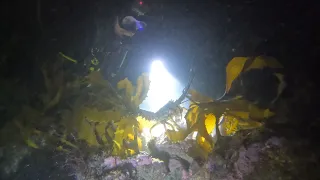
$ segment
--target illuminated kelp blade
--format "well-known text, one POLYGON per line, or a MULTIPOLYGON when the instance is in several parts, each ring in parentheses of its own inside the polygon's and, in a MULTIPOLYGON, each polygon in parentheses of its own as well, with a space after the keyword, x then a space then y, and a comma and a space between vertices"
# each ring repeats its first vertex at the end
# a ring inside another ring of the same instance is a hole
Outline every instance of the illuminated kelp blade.
POLYGON ((78 135, 78 138, 86 141, 89 145, 94 146, 98 146, 104 143, 113 143, 108 141, 107 136, 110 136, 109 129, 110 128, 106 129, 109 123, 111 123, 115 120, 119 120, 121 116, 119 112, 111 110, 103 111, 98 111, 97 109, 91 108, 82 107, 74 109, 73 108, 73 112, 67 112, 69 111, 64 112, 64 122, 67 124, 64 124, 69 132, 76 130, 78 135), (97 139, 103 140, 101 141, 97 139))
POLYGON ((226 88, 225 92, 228 93, 231 87, 234 80, 243 72, 250 71, 248 70, 255 69, 261 69, 267 67, 275 69, 280 69, 284 67, 273 57, 262 56, 258 56, 256 57, 236 57, 231 60, 228 64, 226 68, 226 88))
POLYGON ((125 92, 125 100, 130 104, 131 108, 136 109, 138 109, 139 106, 144 100, 147 96, 148 90, 149 90, 150 82, 148 75, 145 73, 138 77, 137 82, 137 87, 134 87, 130 81, 126 78, 125 79, 118 82, 117 86, 119 90, 124 90, 125 92))
MULTIPOLYGON (((268 109, 263 109, 244 99, 240 95, 226 101, 215 101, 209 97, 201 94, 194 90, 189 90, 188 98, 190 99, 191 103, 189 108, 185 117, 187 128, 185 129, 178 127, 174 130, 167 130, 166 134, 171 141, 176 142, 184 140, 190 133, 197 133, 196 140, 198 146, 193 148, 193 153, 197 151, 206 153, 205 158, 212 151, 216 140, 216 136, 234 136, 239 130, 259 128, 264 124, 261 121, 276 115, 268 109), (210 135, 213 131, 214 137, 210 135), (215 130, 218 125, 219 129, 215 130), (215 133, 219 131, 219 135, 215 133)), ((237 57, 232 59, 226 67, 226 87, 225 96, 231 88, 233 81, 243 73, 252 69, 261 69, 265 67, 277 69, 283 68, 281 64, 274 58, 262 56, 261 56, 251 58, 245 57, 237 57)), ((283 81, 283 75, 280 73, 275 73, 278 78, 283 81)), ((279 91, 284 90, 279 87, 279 91)))
MULTIPOLYGON (((125 90, 125 95, 121 96, 121 100, 115 101, 121 105, 114 106, 109 110, 103 111, 93 108, 86 108, 82 107, 78 110, 74 110, 74 125, 67 125, 73 127, 79 130, 79 138, 85 140, 89 145, 98 146, 111 144, 113 147, 112 155, 126 156, 131 155, 141 150, 141 139, 137 135, 139 126, 139 123, 136 119, 136 115, 133 111, 140 105, 138 102, 142 102, 145 97, 144 93, 148 91, 149 86, 146 74, 138 78, 137 86, 138 90, 126 79, 123 80, 118 83, 118 90, 125 90), (138 80, 140 79, 144 79, 144 81, 138 80), (129 106, 129 110, 125 108, 129 106), (109 142, 111 138, 113 142, 109 142)), ((93 72, 87 77, 90 83, 92 88, 101 88, 108 92, 112 91, 107 81, 103 80, 102 76, 97 72, 93 72)), ((98 99, 105 98, 97 96, 98 99)), ((80 105, 75 105, 72 107, 77 107, 80 105)))
MULTIPOLYGON (((76 142, 71 142, 67 135, 73 134, 77 140, 83 141, 91 147, 96 147, 110 150, 112 155, 119 156, 124 158, 138 153, 143 149, 144 139, 142 135, 145 129, 151 129, 158 123, 141 117, 139 107, 146 97, 149 89, 150 82, 147 74, 142 74, 137 80, 137 84, 135 87, 127 78, 119 81, 116 88, 112 87, 108 81, 104 80, 100 72, 94 71, 87 76, 79 79, 73 82, 65 82, 58 78, 63 78, 64 73, 54 77, 48 75, 48 70, 43 69, 46 89, 42 97, 42 108, 34 108, 30 106, 25 106, 20 114, 15 118, 15 124, 27 145, 33 148, 41 148, 40 144, 31 137, 40 136, 50 139, 51 144, 55 144, 57 150, 67 152, 71 148, 78 148, 76 142), (49 124, 53 124, 53 122, 58 124, 59 132, 51 134, 47 133, 42 127, 49 124), (50 117, 48 112, 56 108, 59 109, 58 117, 50 117), (76 98, 68 98, 68 95, 72 95, 76 98)), ((259 107, 243 98, 239 97, 224 101, 214 100, 194 90, 189 90, 187 97, 191 103, 184 118, 186 127, 180 127, 172 118, 165 122, 160 122, 166 130, 165 134, 171 142, 176 142, 183 141, 193 135, 195 144, 189 149, 191 156, 196 158, 201 153, 201 157, 206 159, 213 150, 220 136, 233 136, 242 130, 258 128, 263 126, 264 120, 275 115, 268 109, 259 107)), ((232 83, 243 71, 243 69, 252 69, 266 67, 266 66, 276 68, 280 67, 276 62, 266 63, 264 58, 258 57, 252 60, 245 58, 234 59, 230 62, 227 68, 227 90, 231 88, 232 83), (245 64, 250 60, 251 64, 245 64)), ((283 75, 278 73, 279 78, 283 78, 283 75)))
POLYGON ((198 152, 207 153, 202 157, 206 158, 212 151, 217 140, 216 131, 217 124, 219 124, 219 132, 221 136, 233 136, 240 130, 259 128, 263 125, 260 121, 268 118, 274 115, 269 109, 262 109, 247 101, 242 99, 235 99, 228 101, 213 101, 212 99, 206 98, 194 90, 190 90, 189 97, 192 101, 192 102, 185 116, 185 119, 187 127, 184 129, 177 126, 177 130, 167 130, 166 133, 169 139, 174 142, 184 141, 189 135, 189 134, 196 133, 196 141, 198 146, 192 148, 191 152, 200 151, 198 152))
MULTIPOLYGON (((14 121, 27 145, 33 148, 41 147, 29 137, 34 136, 35 128, 39 127, 41 136, 45 138, 53 139, 54 136, 56 141, 64 144, 56 147, 57 150, 68 152, 65 148, 66 146, 76 148, 78 147, 66 139, 69 133, 75 135, 77 139, 86 142, 89 146, 96 147, 103 147, 113 149, 112 154, 124 157, 138 153, 142 148, 142 141, 140 137, 141 130, 146 123, 140 123, 136 120, 138 107, 145 98, 148 91, 150 82, 147 74, 141 75, 137 81, 137 87, 135 87, 126 79, 119 82, 118 89, 113 89, 107 81, 103 79, 102 75, 98 72, 94 71, 77 83, 80 83, 85 87, 82 89, 77 89, 77 98, 67 102, 69 108, 60 110, 58 121, 52 120, 52 123, 45 120, 51 118, 42 110, 38 110, 25 105, 21 113, 16 117, 14 121), (60 131, 53 134, 49 134, 42 130, 41 124, 49 123, 47 126, 54 122, 59 124, 58 127, 61 127, 60 131), (123 96, 118 91, 124 90, 126 92, 123 96)), ((63 96, 59 96, 58 100, 54 100, 53 104, 45 107, 45 111, 54 106, 63 107, 64 100, 63 96)), ((52 81, 44 72, 46 86, 51 87, 52 81)), ((43 72, 47 71, 45 68, 43 72)))

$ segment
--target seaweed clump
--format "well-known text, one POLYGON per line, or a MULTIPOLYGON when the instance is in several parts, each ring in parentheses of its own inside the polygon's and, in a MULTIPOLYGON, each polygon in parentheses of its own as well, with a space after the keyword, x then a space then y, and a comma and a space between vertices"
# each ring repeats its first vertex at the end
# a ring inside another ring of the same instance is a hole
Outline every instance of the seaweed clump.
MULTIPOLYGON (((21 104, 21 111, 13 117, 12 121, 8 122, 1 132, 1 137, 6 137, 9 133, 6 128, 16 128, 20 134, 21 140, 29 147, 33 149, 44 149, 58 151, 66 157, 64 165, 70 167, 73 175, 81 179, 91 179, 100 178, 120 169, 127 169, 131 179, 135 174, 138 162, 127 159, 139 155, 141 151, 147 149, 147 143, 151 156, 162 161, 168 174, 170 172, 169 163, 171 159, 179 162, 185 175, 189 174, 191 163, 183 158, 158 149, 155 139, 146 143, 142 133, 146 129, 151 129, 156 124, 163 124, 167 140, 171 143, 176 143, 188 140, 194 141, 187 154, 201 165, 208 160, 208 156, 219 149, 219 140, 223 141, 223 137, 234 136, 238 131, 258 128, 264 126, 262 121, 275 115, 267 108, 262 108, 247 99, 240 93, 231 98, 214 100, 201 94, 194 90, 189 89, 191 82, 184 91, 181 100, 176 102, 182 102, 185 94, 191 103, 184 118, 186 127, 181 127, 168 113, 147 113, 139 109, 139 105, 143 102, 148 93, 150 82, 147 74, 142 74, 137 80, 137 86, 135 86, 126 78, 117 83, 117 87, 113 87, 108 81, 104 80, 99 71, 92 71, 87 76, 79 77, 64 68, 64 59, 60 58, 56 62, 43 65, 41 69, 44 81, 42 93, 36 97, 37 103, 21 104)), ((277 60, 260 57, 254 59, 247 58, 233 59, 227 67, 227 81, 225 96, 230 96, 232 81, 241 80, 241 74, 252 69, 262 69, 266 67, 278 68, 277 60)), ((169 111, 175 112, 181 108, 179 103, 169 111)), ((1 143, 5 143, 9 140, 2 139, 1 143)), ((275 74, 281 80, 281 74, 275 74)), ((148 161, 149 165, 153 163, 148 161)))

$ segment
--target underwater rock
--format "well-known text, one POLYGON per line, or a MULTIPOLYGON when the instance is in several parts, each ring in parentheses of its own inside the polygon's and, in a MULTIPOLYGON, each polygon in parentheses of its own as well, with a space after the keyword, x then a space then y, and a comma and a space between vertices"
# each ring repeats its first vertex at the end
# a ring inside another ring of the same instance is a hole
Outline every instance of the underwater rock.
POLYGON ((19 167, 20 163, 23 159, 26 156, 30 154, 30 149, 24 146, 14 145, 7 145, 9 146, 1 147, 0 148, 0 162, 1 170, 0 179, 6 179, 10 177, 11 177, 12 174, 16 173, 19 167))
MULTIPOLYGON (((77 157, 81 162, 76 164, 72 163, 69 165, 73 172, 73 176, 80 180, 96 179, 111 180, 117 179, 121 180, 132 179, 137 179, 139 171, 138 169, 142 169, 146 166, 150 165, 154 162, 150 156, 142 153, 136 156, 131 157, 124 159, 114 156, 109 156, 104 153, 94 153, 87 158, 77 157)), ((69 159, 73 159, 76 157, 69 157, 69 159)))
POLYGON ((2 147, 0 151, 0 167, 1 165, 0 179, 4 180, 9 179, 22 180, 45 179, 52 180, 58 179, 62 179, 69 180, 74 179, 68 173, 68 169, 63 169, 64 157, 58 155, 53 151, 33 149, 29 147, 21 145, 12 145, 10 146, 2 147))
POLYGON ((104 163, 102 165, 104 168, 109 169, 116 168, 114 167, 120 166, 127 163, 131 163, 134 167, 146 165, 148 165, 152 164, 152 158, 150 156, 146 155, 136 155, 138 156, 126 159, 123 160, 118 157, 111 156, 105 159, 104 158, 104 163))
MULTIPOLYGON (((205 168, 209 170, 210 175, 209 179, 222 180, 264 179, 290 179, 294 178, 294 173, 292 173, 297 165, 292 162, 294 158, 287 149, 294 148, 289 145, 287 140, 283 138, 273 136, 265 140, 256 142, 246 146, 242 144, 239 144, 238 148, 229 148, 225 149, 224 154, 217 153, 211 156, 206 163, 205 168), (227 152, 233 152, 229 156, 227 152)), ((237 141, 236 138, 238 137, 234 137, 231 141, 237 141)), ((235 142, 229 142, 231 144, 235 142)))
POLYGON ((255 168, 255 164, 253 163, 257 163, 259 160, 260 159, 259 156, 261 152, 263 145, 263 144, 258 143, 250 146, 246 149, 243 145, 239 150, 238 155, 239 156, 238 160, 234 163, 234 168, 236 176, 239 179, 244 179, 242 178, 246 175, 248 175, 253 172, 255 168))

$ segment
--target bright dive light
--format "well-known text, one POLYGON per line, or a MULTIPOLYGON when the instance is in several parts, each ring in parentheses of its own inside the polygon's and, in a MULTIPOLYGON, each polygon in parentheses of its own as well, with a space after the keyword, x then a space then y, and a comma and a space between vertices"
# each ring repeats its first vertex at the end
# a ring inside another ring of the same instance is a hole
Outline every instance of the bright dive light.
POLYGON ((157 61, 153 61, 151 67, 151 72, 153 76, 158 75, 160 74, 158 73, 167 73, 165 72, 166 70, 163 64, 160 60, 155 60, 157 61))
POLYGON ((168 102, 168 101, 176 99, 179 95, 180 94, 179 83, 167 70, 163 64, 160 60, 156 60, 152 62, 152 63, 149 77, 151 82, 150 81, 150 86, 148 94, 146 100, 142 103, 141 108, 154 112, 158 110, 168 102))

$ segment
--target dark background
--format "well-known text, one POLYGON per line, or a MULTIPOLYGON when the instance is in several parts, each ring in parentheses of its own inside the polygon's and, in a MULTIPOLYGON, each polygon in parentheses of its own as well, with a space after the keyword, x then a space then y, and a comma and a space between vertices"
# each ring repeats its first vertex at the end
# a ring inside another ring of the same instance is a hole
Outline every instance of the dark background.
MULTIPOLYGON (((278 59, 285 67, 288 86, 286 95, 292 97, 297 88, 312 87, 312 91, 317 92, 319 51, 319 3, 311 1, 282 1, 248 0, 244 1, 236 0, 196 1, 190 0, 184 1, 180 0, 172 1, 148 0, 143 2, 150 7, 149 15, 143 19, 149 24, 145 31, 133 38, 132 43, 139 47, 139 50, 135 51, 129 56, 130 62, 126 73, 134 81, 138 75, 149 68, 150 62, 154 57, 162 57, 169 70, 182 84, 188 81, 188 72, 191 61, 195 57, 197 73, 193 85, 195 89, 216 98, 222 95, 225 85, 225 66, 234 56, 270 55, 278 59)), ((115 16, 126 14, 131 5, 132 1, 128 0, 115 1, 55 0, 56 1, 3 1, 1 7, 1 64, 0 68, 1 76, 8 77, 17 77, 24 80, 30 88, 42 81, 39 66, 42 61, 55 59, 59 51, 80 61, 84 60, 90 53, 90 48, 110 46, 115 37, 112 31, 112 25, 115 16)), ((313 99, 308 104, 312 109, 318 105, 319 93, 313 93, 305 92, 305 99, 313 99)), ((300 114, 305 114, 313 118, 315 111, 306 107, 300 114)))
MULTIPOLYGON (((204 92, 216 97, 220 96, 224 88, 225 66, 232 57, 239 56, 247 56, 265 54, 273 56, 283 63, 291 73, 314 78, 317 71, 316 61, 317 62, 319 46, 318 24, 319 8, 318 3, 306 1, 225 0, 207 1, 179 0, 171 1, 147 0, 143 2, 150 7, 149 17, 143 19, 148 23, 148 27, 144 33, 136 37, 133 41, 141 46, 142 52, 134 53, 131 57, 136 62, 133 66, 139 67, 157 56, 163 57, 171 72, 182 82, 186 82, 188 78, 187 74, 191 59, 195 56, 198 72, 195 85, 204 92)), ((58 0, 39 1, 5 1, 1 7, 1 49, 2 55, 8 63, 7 67, 0 70, 4 76, 14 76, 21 75, 28 78, 35 73, 33 62, 54 57, 59 50, 81 61, 90 53, 89 49, 96 46, 104 46, 112 42, 113 37, 111 24, 115 16, 124 13, 131 4, 131 0, 112 1, 58 0)), ((138 74, 147 67, 133 69, 131 74, 138 74)))
MULTIPOLYGON (((250 0, 242 1, 236 0, 198 1, 189 0, 185 1, 178 0, 174 1, 148 0, 144 2, 151 10, 147 19, 148 27, 142 35, 136 37, 133 41, 141 46, 142 52, 131 55, 134 60, 130 66, 141 67, 132 69, 130 75, 136 76, 147 68, 142 66, 155 57, 159 56, 168 61, 166 65, 177 78, 184 83, 188 80, 187 74, 191 59, 196 56, 198 73, 194 85, 201 91, 218 98, 224 90, 225 66, 230 59, 235 56, 249 56, 259 54, 271 55, 279 59, 291 73, 315 78, 317 70, 316 64, 318 57, 319 44, 317 44, 319 37, 318 17, 319 13, 317 4, 310 1, 278 1, 250 0)), ((20 76, 33 79, 38 77, 33 63, 38 60, 52 58, 60 51, 79 60, 83 59, 90 53, 89 49, 96 46, 104 46, 111 43, 113 37, 111 24, 114 17, 126 11, 132 1, 127 0, 117 1, 103 1, 67 0, 39 1, 6 1, 1 7, 1 45, 2 59, 7 58, 8 65, 0 71, 6 76, 20 76)))

